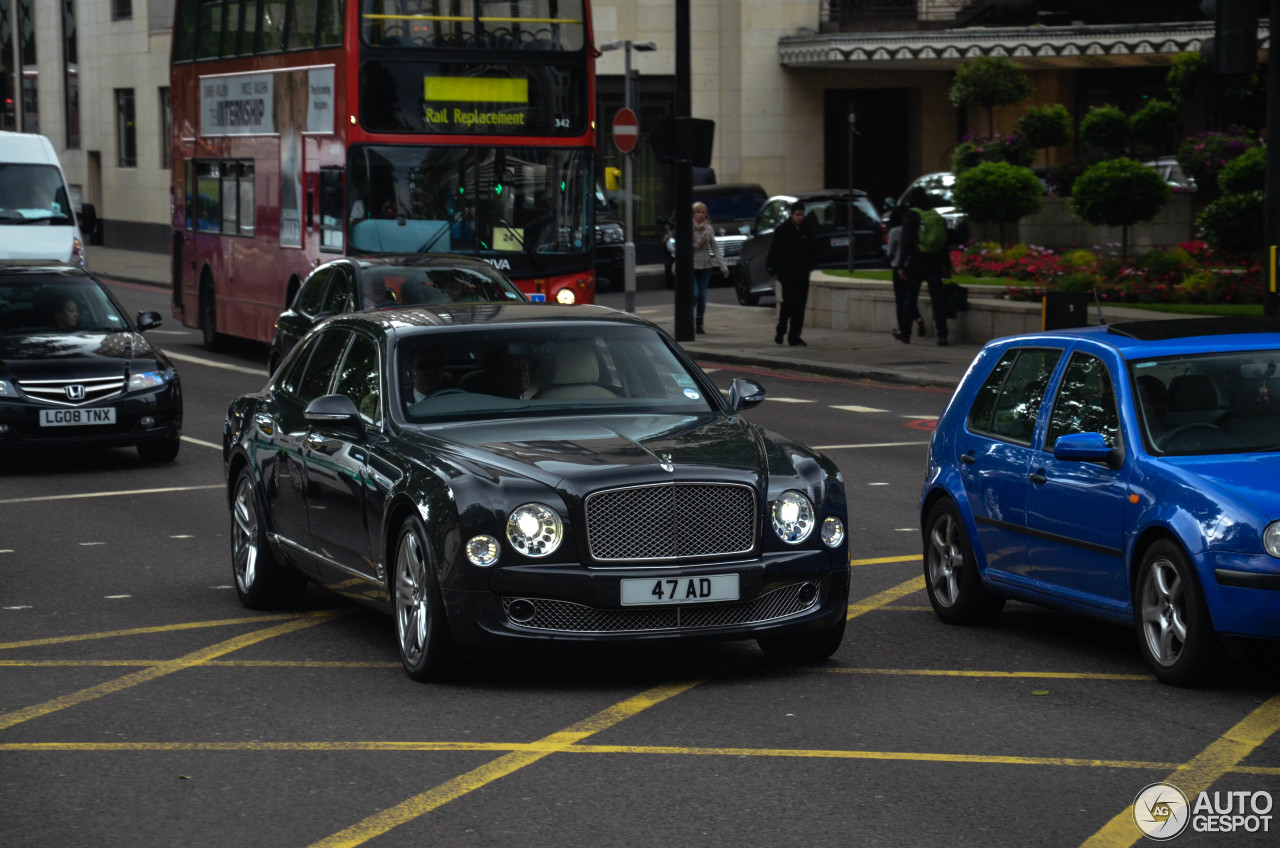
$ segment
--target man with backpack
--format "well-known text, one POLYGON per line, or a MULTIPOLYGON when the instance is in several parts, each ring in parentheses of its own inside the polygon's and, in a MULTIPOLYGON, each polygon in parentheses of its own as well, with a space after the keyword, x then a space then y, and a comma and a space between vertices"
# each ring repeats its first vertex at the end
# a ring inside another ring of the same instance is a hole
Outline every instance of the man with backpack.
POLYGON ((918 297, 921 281, 927 281, 932 308, 937 344, 941 346, 948 345, 947 319, 949 307, 943 281, 943 274, 949 264, 948 237, 945 219, 934 209, 927 193, 922 187, 916 186, 908 194, 905 204, 908 208, 903 217, 900 253, 901 266, 895 270, 895 294, 898 328, 893 331, 893 337, 905 343, 909 343, 913 321, 918 312, 918 297))

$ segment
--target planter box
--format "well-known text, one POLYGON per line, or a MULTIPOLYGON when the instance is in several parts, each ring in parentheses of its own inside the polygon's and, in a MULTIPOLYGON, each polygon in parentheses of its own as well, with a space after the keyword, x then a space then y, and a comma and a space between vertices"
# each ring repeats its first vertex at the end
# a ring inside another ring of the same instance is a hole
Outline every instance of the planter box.
MULTIPOLYGON (((1004 224, 1005 242, 1031 244, 1048 247, 1092 246, 1121 243, 1122 227, 1094 227, 1072 215, 1069 198, 1045 197, 1040 211, 1017 222, 1004 224)), ((1175 193, 1170 195, 1167 203, 1152 221, 1138 223, 1129 227, 1129 250, 1131 254, 1161 247, 1168 247, 1194 238, 1194 194, 1175 193)), ((970 222, 970 237, 977 241, 1001 241, 999 224, 970 222)))

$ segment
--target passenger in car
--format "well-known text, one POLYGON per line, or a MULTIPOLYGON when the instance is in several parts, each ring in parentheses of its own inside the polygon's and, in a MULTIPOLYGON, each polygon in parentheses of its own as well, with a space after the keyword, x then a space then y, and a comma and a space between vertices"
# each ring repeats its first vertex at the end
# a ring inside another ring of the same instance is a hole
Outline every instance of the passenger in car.
POLYGON ((54 299, 51 319, 51 323, 54 329, 65 332, 73 331, 79 328, 78 306, 74 298, 63 295, 54 299))

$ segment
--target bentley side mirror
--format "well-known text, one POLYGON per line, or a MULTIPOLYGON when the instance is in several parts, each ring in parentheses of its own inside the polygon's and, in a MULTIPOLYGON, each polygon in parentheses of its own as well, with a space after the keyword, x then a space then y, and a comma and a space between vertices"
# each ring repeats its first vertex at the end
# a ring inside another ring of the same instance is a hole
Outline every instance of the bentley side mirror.
POLYGON ((754 407, 762 403, 766 396, 764 388, 754 381, 743 378, 737 378, 732 381, 728 394, 728 401, 732 411, 740 411, 754 407))

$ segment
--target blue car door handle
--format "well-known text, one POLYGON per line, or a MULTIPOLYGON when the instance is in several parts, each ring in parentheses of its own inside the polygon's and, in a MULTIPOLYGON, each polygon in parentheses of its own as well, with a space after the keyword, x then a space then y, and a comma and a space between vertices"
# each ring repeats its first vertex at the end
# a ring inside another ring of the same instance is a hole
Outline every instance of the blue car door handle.
POLYGON ((961 455, 961 461, 965 464, 974 464, 976 461, 976 457, 971 453, 965 453, 961 455))
POLYGON ((1040 485, 1047 482, 1047 477, 1044 473, 1044 469, 1040 468, 1028 475, 1028 479, 1035 485, 1040 485))

